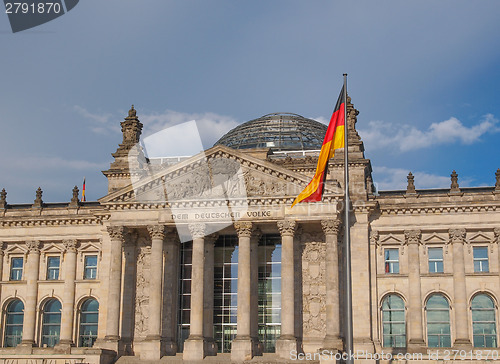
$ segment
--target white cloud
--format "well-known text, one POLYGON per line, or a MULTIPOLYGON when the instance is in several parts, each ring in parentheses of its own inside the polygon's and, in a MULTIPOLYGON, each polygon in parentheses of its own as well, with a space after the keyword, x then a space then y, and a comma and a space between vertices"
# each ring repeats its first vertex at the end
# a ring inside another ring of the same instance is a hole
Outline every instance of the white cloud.
POLYGON ((481 136, 488 133, 495 133, 500 131, 500 127, 497 127, 498 121, 492 114, 487 114, 476 124, 469 127, 463 125, 461 121, 454 117, 444 121, 436 123, 432 123, 427 130, 423 131, 406 124, 397 124, 381 121, 369 121, 367 129, 359 129, 359 132, 364 142, 371 150, 385 148, 393 148, 398 149, 403 152, 413 150, 420 149, 443 144, 449 144, 457 142, 464 144, 471 144, 480 140, 481 136))
POLYGON ((115 122, 115 119, 112 114, 108 113, 98 114, 89 112, 87 109, 78 105, 74 105, 73 109, 92 124, 90 130, 96 134, 109 134, 110 132, 114 133, 120 131, 120 126, 118 122, 115 122))
POLYGON ((239 124, 234 118, 227 116, 209 112, 201 113, 187 113, 170 110, 167 110, 162 113, 142 114, 138 117, 144 125, 143 136, 147 136, 178 124, 195 120, 205 148, 209 148, 224 134, 239 124))
MULTIPOLYGON (((385 167, 382 166, 373 168, 375 184, 378 190, 406 190, 407 184, 407 176, 410 171, 405 169, 385 167)), ((411 171, 415 178, 414 180, 416 189, 446 188, 450 188, 451 181, 450 176, 442 176, 420 171, 411 171)), ((459 179, 459 183, 462 188, 471 185, 471 179, 459 179)))

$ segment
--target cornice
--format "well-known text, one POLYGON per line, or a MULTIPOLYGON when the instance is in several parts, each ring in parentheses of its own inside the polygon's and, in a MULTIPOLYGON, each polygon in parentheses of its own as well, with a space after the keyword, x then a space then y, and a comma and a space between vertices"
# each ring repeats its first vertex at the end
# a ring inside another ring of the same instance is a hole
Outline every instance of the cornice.
POLYGON ((97 216, 46 216, 39 217, 27 216, 23 216, 8 218, 0 218, 0 227, 5 227, 9 228, 14 227, 26 227, 49 226, 83 225, 102 225, 104 221, 109 219, 109 214, 104 214, 97 216))
POLYGON ((457 204, 444 206, 441 204, 422 206, 382 205, 380 207, 380 211, 382 215, 412 215, 416 214, 454 213, 458 213, 491 212, 500 211, 500 203, 495 201, 494 203, 477 205, 465 204, 457 204))

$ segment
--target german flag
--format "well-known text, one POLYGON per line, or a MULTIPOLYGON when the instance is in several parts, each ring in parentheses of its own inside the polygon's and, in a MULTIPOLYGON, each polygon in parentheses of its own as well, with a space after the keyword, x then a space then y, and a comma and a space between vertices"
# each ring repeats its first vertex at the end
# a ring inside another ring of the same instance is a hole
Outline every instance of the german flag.
POLYGON ((345 111, 344 86, 341 91, 338 99, 328 127, 326 133, 320 152, 316 169, 315 174, 311 181, 301 193, 297 196, 292 205, 292 207, 299 202, 316 202, 321 201, 324 189, 324 181, 328 164, 328 160, 334 156, 336 149, 344 148, 345 128, 345 111))
POLYGON ((85 197, 86 189, 85 177, 84 176, 83 185, 82 193, 82 197, 81 201, 84 202, 86 201, 86 195, 85 197))

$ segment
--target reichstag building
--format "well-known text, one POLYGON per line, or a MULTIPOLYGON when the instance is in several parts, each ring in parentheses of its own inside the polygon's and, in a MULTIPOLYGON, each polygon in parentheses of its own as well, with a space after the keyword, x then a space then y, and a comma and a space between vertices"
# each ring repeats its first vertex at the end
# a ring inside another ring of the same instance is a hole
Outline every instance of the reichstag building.
MULTIPOLYGON (((344 320, 343 183, 343 150, 329 161, 323 202, 291 204, 313 176, 327 126, 295 114, 270 114, 244 123, 225 134, 213 147, 191 157, 149 157, 139 143, 143 126, 133 106, 121 125, 123 137, 104 176, 108 179, 108 193, 97 201, 81 202, 76 186, 68 203, 45 202, 41 188, 34 192, 34 203, 9 204, 8 191, 0 191, 0 298, 1 310, 0 363, 131 363, 260 362, 273 363, 296 362, 299 353, 309 354, 309 362, 327 362, 313 355, 326 350, 335 353, 343 350, 344 320)), ((450 188, 421 190, 410 172, 406 190, 375 191, 370 160, 365 157, 363 142, 355 129, 358 112, 348 98, 348 121, 352 263, 354 348, 368 364, 373 353, 420 353, 424 359, 437 352, 441 361, 446 350, 460 350, 477 359, 498 359, 498 330, 500 290, 500 170, 492 169, 492 187, 461 188, 456 171, 451 172, 450 188)))

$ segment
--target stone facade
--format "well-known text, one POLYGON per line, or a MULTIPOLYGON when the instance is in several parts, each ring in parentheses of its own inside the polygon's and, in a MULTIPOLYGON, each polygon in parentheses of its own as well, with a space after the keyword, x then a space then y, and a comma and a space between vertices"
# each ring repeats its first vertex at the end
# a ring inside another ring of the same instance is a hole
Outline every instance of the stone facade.
MULTIPOLYGON (((0 191, 0 302, 2 310, 0 361, 21 363, 50 361, 56 363, 93 363, 153 361, 190 363, 202 359, 213 362, 261 360, 276 362, 289 360, 291 351, 312 355, 326 349, 334 353, 343 350, 344 319, 343 200, 343 155, 341 151, 330 161, 323 202, 289 206, 313 175, 318 153, 281 154, 266 150, 236 150, 220 145, 175 164, 154 166, 137 145, 143 127, 133 107, 122 125, 123 138, 109 170, 103 172, 109 181, 108 195, 96 202, 80 202, 76 186, 70 203, 53 204, 43 201, 40 187, 33 204, 9 205, 6 190, 0 191), (214 298, 218 278, 214 263, 220 259, 220 240, 232 236, 238 249, 238 259, 231 274, 237 274, 237 307, 230 353, 220 353, 225 347, 213 329, 221 323, 214 313, 220 303, 214 298), (263 311, 279 310, 279 336, 266 340, 261 334, 263 311), (271 258, 262 265, 263 241, 272 238, 279 250, 279 259, 271 258), (280 297, 271 305, 262 302, 263 283, 280 287, 268 297, 280 297), (182 311, 189 308, 189 335, 181 338, 182 311), (281 267, 264 280, 261 273, 275 266, 281 267), (187 281, 191 291, 180 297, 187 281), (23 321, 15 321, 15 314, 23 314, 23 321), (87 308, 98 303, 98 313, 87 308), (220 207, 230 206, 229 214, 220 207)), ((459 349, 476 356, 477 350, 497 350, 500 288, 500 170, 494 187, 460 188, 456 171, 452 171, 449 189, 421 190, 410 172, 407 191, 373 191, 370 161, 364 157, 364 145, 355 129, 357 112, 349 101, 349 163, 352 206, 350 227, 352 260, 354 347, 368 359, 375 353, 400 352, 422 354, 426 360, 439 349, 441 360, 446 349, 459 349), (475 297, 490 299, 493 334, 474 334, 479 322, 473 317, 475 297), (442 322, 433 324, 431 300, 437 297, 449 306, 440 306, 442 322), (389 318, 389 303, 402 302, 398 320, 389 318), (477 347, 481 340, 491 348, 477 347)))

